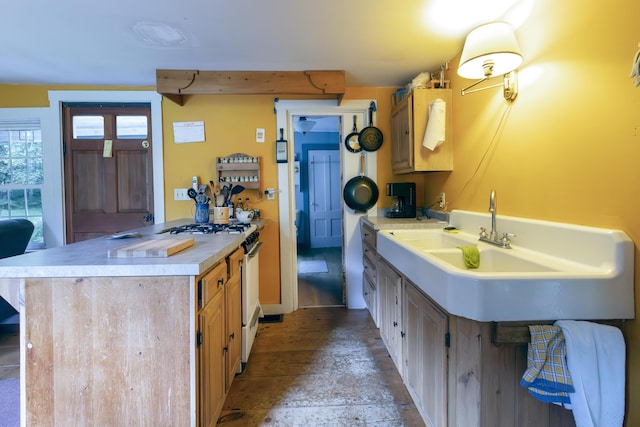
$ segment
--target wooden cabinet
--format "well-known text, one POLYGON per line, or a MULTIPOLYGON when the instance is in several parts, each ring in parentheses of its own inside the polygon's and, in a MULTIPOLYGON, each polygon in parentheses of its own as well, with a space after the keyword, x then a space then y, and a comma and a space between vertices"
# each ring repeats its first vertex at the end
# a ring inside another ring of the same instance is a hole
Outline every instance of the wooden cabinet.
POLYGON ((441 310, 409 280, 403 279, 403 329, 404 333, 403 346, 404 369, 403 376, 406 385, 415 403, 428 425, 439 426, 447 426, 447 373, 448 369, 447 352, 449 338, 448 331, 448 316, 441 310))
POLYGON ((398 174, 422 171, 449 171, 453 169, 452 105, 452 94, 451 89, 415 89, 392 109, 391 120, 392 166, 393 173, 398 174), (445 135, 446 141, 434 150, 430 150, 422 146, 428 120, 428 105, 436 99, 443 99, 446 103, 446 126, 445 135))
POLYGON ((229 278, 226 285, 225 294, 226 322, 227 355, 226 360, 226 392, 228 392, 234 377, 241 370, 242 332, 241 289, 241 270, 244 257, 244 253, 243 249, 239 248, 232 254, 227 259, 229 278))
MULTIPOLYGON (((449 314, 443 310, 427 295, 379 255, 377 267, 379 298, 380 335, 397 367, 412 398, 427 426, 470 427, 517 426, 562 427, 575 427, 571 411, 555 405, 543 403, 533 398, 519 382, 527 366, 527 346, 525 342, 520 345, 495 344, 496 323, 488 322, 479 322, 449 314)), ((528 322, 515 322, 518 329, 528 322)))
POLYGON ((197 279, 198 291, 198 366, 198 426, 215 426, 227 393, 240 366, 242 340, 241 335, 241 267, 244 254, 242 248, 238 249, 197 279))
POLYGON ((221 411, 226 391, 225 365, 226 347, 225 312, 225 284, 227 277, 227 267, 225 262, 220 262, 208 272, 202 275, 198 281, 198 290, 200 305, 198 316, 198 378, 200 426, 212 426, 216 424, 218 415, 221 411))
POLYGON ((380 335, 388 350, 391 357, 399 371, 402 372, 402 327, 401 308, 402 276, 397 272, 383 259, 379 259, 377 271, 378 275, 378 283, 380 306, 379 316, 380 320, 380 335))
POLYGON ((217 158, 216 163, 217 179, 220 186, 227 184, 241 185, 247 189, 261 189, 261 157, 252 157, 247 154, 237 153, 225 157, 217 158))
POLYGON ((376 269, 377 261, 376 238, 376 231, 370 226, 361 221, 361 233, 363 252, 363 295, 365 302, 375 324, 379 327, 379 319, 378 312, 379 300, 377 286, 377 273, 376 269))

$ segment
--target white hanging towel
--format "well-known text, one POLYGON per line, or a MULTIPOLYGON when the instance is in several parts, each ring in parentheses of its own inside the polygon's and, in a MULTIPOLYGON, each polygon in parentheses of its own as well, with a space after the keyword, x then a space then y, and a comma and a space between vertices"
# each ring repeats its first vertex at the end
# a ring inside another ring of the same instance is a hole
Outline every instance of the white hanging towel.
POLYGON ((562 320, 554 324, 562 328, 566 344, 566 354, 567 364, 576 393, 570 393, 571 406, 577 427, 619 427, 623 425, 625 398, 625 343, 621 331, 616 327, 584 321, 562 320))
POLYGON ((428 111, 428 119, 425 134, 422 145, 432 151, 438 146, 445 142, 446 102, 441 99, 437 99, 429 104, 428 111))

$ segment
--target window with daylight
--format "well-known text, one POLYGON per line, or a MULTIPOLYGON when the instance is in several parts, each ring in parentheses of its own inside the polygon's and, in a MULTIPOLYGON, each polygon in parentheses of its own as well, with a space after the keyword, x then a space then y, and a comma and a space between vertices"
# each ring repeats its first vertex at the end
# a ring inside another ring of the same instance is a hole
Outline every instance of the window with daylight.
POLYGON ((33 235, 29 245, 30 250, 44 247, 43 226, 42 189, 44 181, 43 176, 43 144, 39 119, 8 122, 0 121, 0 220, 20 218, 25 218, 31 221, 35 227, 33 235))

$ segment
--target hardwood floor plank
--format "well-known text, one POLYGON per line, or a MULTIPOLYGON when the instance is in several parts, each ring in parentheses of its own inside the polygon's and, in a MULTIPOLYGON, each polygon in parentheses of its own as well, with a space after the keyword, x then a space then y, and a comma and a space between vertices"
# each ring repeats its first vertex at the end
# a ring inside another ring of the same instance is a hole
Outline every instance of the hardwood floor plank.
POLYGON ((218 424, 228 426, 424 426, 423 422, 390 357, 380 338, 378 330, 366 310, 351 310, 341 307, 304 308, 284 316, 282 323, 261 324, 254 347, 244 372, 235 378, 224 405, 218 424))
POLYGON ((218 425, 226 427, 286 426, 306 426, 357 427, 361 426, 410 427, 424 426, 423 422, 417 415, 416 411, 408 406, 383 404, 385 405, 356 405, 329 407, 323 406, 300 408, 286 408, 280 407, 268 410, 234 411, 226 412, 219 418, 218 425))

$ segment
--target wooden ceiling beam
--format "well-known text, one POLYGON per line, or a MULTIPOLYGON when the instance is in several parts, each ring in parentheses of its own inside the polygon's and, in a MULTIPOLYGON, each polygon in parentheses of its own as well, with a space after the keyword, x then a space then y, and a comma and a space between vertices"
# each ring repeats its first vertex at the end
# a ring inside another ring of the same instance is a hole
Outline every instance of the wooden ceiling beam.
POLYGON ((335 95, 340 102, 345 92, 345 70, 280 71, 210 71, 188 70, 166 70, 160 69, 156 71, 157 85, 156 91, 181 106, 184 102, 183 95, 204 94, 244 94, 335 95))

